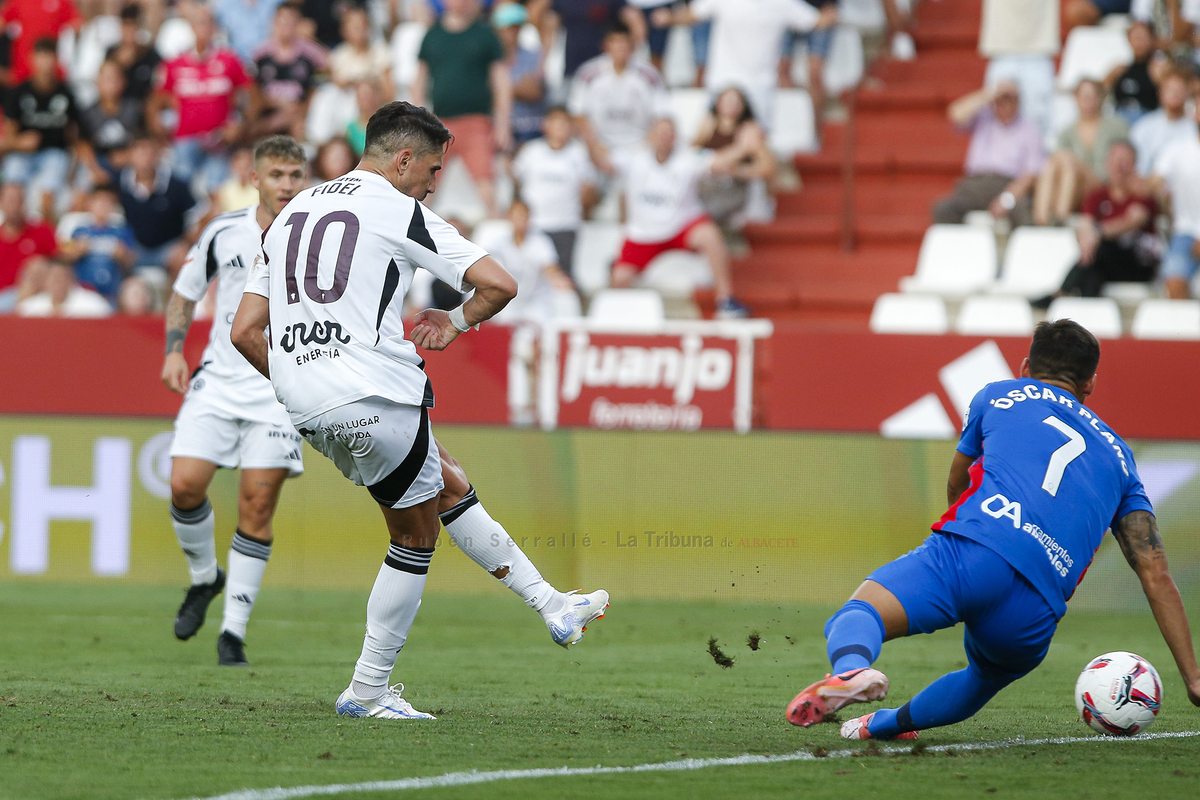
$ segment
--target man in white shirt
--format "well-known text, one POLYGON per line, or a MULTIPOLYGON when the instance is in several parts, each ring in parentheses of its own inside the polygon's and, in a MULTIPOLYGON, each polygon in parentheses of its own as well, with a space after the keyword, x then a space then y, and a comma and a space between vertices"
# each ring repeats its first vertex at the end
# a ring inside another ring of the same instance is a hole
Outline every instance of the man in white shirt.
POLYGON ((604 39, 604 53, 584 63, 577 72, 572 83, 568 103, 569 112, 574 117, 594 162, 604 169, 613 151, 629 150, 641 146, 653 120, 670 112, 670 100, 662 76, 651 64, 635 56, 633 38, 628 28, 619 24, 610 28, 604 39))
MULTIPOLYGON (((1151 183, 1171 210, 1172 224, 1170 244, 1161 264, 1160 273, 1169 297, 1183 300, 1190 296, 1190 284, 1200 264, 1200 168, 1200 135, 1194 127, 1190 135, 1178 137, 1164 147, 1154 163, 1151 183)), ((1200 123, 1200 105, 1196 105, 1196 120, 1200 123)))
POLYGON ((697 189, 698 178, 723 168, 713 150, 700 153, 690 148, 676 148, 675 126, 670 118, 655 120, 648 137, 649 147, 621 155, 616 161, 616 167, 624 183, 627 214, 624 243, 612 271, 611 283, 614 288, 626 288, 633 285, 640 275, 658 255, 673 250, 689 250, 703 255, 712 270, 718 317, 744 317, 749 312, 732 295, 729 253, 720 230, 704 211, 697 189))
MULTIPOLYGON (((355 171, 300 193, 264 237, 262 259, 251 278, 233 324, 232 343, 271 382, 301 434, 355 483, 366 486, 383 512, 392 543, 368 601, 366 638, 351 683, 335 703, 340 716, 425 720, 432 716, 415 710, 388 681, 417 610, 439 530, 439 505, 447 456, 433 439, 428 416, 434 394, 414 345, 437 351, 505 306, 516 294, 515 282, 499 263, 418 202, 431 191, 451 135, 431 113, 406 102, 385 104, 367 123, 365 155, 355 171), (476 292, 451 312, 429 309, 419 313, 408 341, 402 320, 403 298, 419 265, 460 291, 468 283, 476 292)), ((559 619, 576 635, 607 606, 607 593, 599 592, 567 601, 543 580, 522 553, 512 553, 504 530, 486 515, 468 484, 462 500, 441 514, 441 522, 468 535, 455 541, 477 562, 498 561, 493 574, 532 604, 552 595, 569 610, 559 619)))
POLYGON ((45 291, 28 297, 16 304, 14 311, 17 316, 34 317, 52 317, 96 318, 109 316, 113 310, 109 302, 100 294, 79 284, 76 278, 74 267, 60 259, 51 259, 48 263, 45 276, 45 291))
POLYGON ((779 63, 785 35, 789 30, 804 32, 831 27, 837 20, 836 5, 825 6, 819 11, 804 0, 693 0, 688 7, 671 12, 664 8, 654 13, 655 24, 663 24, 669 20, 677 24, 693 24, 698 21, 712 20, 708 61, 705 73, 705 86, 713 96, 730 87, 740 88, 746 95, 759 122, 768 129, 772 124, 779 63))
POLYGON ((557 252, 557 263, 568 275, 572 275, 574 247, 585 207, 594 201, 598 177, 583 143, 573 138, 570 116, 565 107, 557 106, 548 110, 542 122, 543 138, 535 139, 524 145, 513 160, 512 171, 516 184, 516 193, 527 203, 533 227, 549 236, 557 252))
POLYGON ((1186 113, 1186 105, 1193 77, 1187 71, 1173 67, 1159 82, 1159 92, 1160 108, 1144 115, 1131 127, 1129 137, 1137 152, 1137 170, 1139 175, 1147 176, 1153 171, 1160 155, 1169 144, 1177 139, 1194 138, 1197 134, 1197 122, 1186 113))

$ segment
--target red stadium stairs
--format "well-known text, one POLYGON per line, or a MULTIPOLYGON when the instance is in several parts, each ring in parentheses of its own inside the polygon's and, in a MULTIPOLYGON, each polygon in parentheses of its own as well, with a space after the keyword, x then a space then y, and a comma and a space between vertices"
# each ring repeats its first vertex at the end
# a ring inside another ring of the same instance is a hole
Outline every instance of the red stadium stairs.
POLYGON ((826 125, 821 153, 795 160, 803 182, 801 190, 780 195, 776 222, 746 229, 752 253, 735 263, 735 292, 757 315, 837 329, 864 329, 876 296, 896 289, 899 278, 913 273, 922 236, 931 222, 930 209, 936 198, 950 191, 961 172, 968 138, 954 130, 944 115, 949 102, 982 86, 986 62, 976 53, 981 13, 978 0, 927 0, 919 5, 914 33, 918 55, 914 61, 877 60, 857 96, 854 129, 854 251, 843 250, 843 161, 848 132, 845 124, 826 125))

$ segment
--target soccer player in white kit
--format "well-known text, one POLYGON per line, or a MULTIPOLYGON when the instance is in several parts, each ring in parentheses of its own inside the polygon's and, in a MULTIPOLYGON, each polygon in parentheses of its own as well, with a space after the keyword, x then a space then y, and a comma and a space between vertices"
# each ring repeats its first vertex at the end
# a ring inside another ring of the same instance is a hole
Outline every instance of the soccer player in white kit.
MULTIPOLYGON (((416 201, 430 192, 451 135, 433 114, 407 103, 392 102, 379 109, 367 124, 365 153, 356 171, 300 193, 263 238, 263 252, 232 325, 231 341, 260 372, 268 376, 301 434, 354 482, 367 487, 384 514, 392 544, 368 600, 366 637, 350 684, 336 702, 339 715, 396 719, 432 718, 401 698, 402 685, 387 685, 418 608, 438 532, 439 495, 443 492, 443 455, 430 430, 428 410, 433 404, 433 391, 413 344, 439 351, 472 326, 492 317, 516 294, 515 282, 497 262, 416 201), (451 313, 433 309, 418 313, 409 342, 402 327, 403 298, 419 265, 457 289, 473 285, 475 294, 451 313)), ((484 534, 504 530, 486 515, 469 487, 463 499, 441 516, 448 529, 472 516, 464 549, 479 564, 496 563, 493 573, 516 591, 537 574, 522 553, 517 559, 509 537, 484 534)), ((564 608, 559 617, 578 633, 580 620, 598 618, 607 604, 607 593, 571 597, 557 592, 537 575, 533 591, 557 595, 564 608)))
POLYGON ((176 420, 172 446, 171 509, 175 532, 188 561, 192 583, 175 619, 174 634, 183 641, 192 637, 204 623, 208 605, 223 589, 226 593, 224 616, 217 645, 219 665, 238 666, 247 664, 244 647, 247 626, 273 545, 272 519, 285 478, 303 473, 302 442, 271 386, 233 347, 228 333, 264 229, 305 184, 305 157, 302 148, 288 136, 275 136, 262 140, 255 149, 252 181, 259 190, 260 204, 217 216, 202 232, 179 273, 166 312, 166 353, 161 378, 169 388, 186 396, 176 420), (228 574, 218 566, 214 536, 214 512, 206 494, 217 468, 241 468, 237 526, 228 555, 228 574), (218 281, 216 306, 210 338, 197 370, 191 376, 182 348, 196 308, 214 279, 218 281))

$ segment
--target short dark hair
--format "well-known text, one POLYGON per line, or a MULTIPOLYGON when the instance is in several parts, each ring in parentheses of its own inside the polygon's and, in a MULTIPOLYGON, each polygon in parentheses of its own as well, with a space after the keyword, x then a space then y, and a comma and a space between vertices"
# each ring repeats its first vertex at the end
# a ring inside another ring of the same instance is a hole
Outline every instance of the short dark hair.
POLYGON ((286 10, 294 12, 299 16, 303 16, 303 11, 299 0, 285 0, 277 6, 275 10, 276 15, 286 10))
POLYGON ((255 163, 265 158, 273 158, 291 163, 307 164, 307 158, 302 147, 296 140, 289 136, 280 134, 264 137, 256 143, 253 152, 253 156, 255 163))
POLYGON ((45 37, 37 40, 34 45, 33 52, 47 52, 56 55, 57 53, 57 41, 53 38, 45 37))
POLYGON ((632 36, 632 32, 628 25, 619 19, 609 24, 605 30, 604 39, 615 35, 620 36, 632 36))
POLYGON ((140 3, 128 2, 120 9, 120 19, 124 22, 140 22, 142 18, 142 9, 140 3))
POLYGON ((1031 376, 1038 379, 1062 380, 1081 389, 1095 373, 1100 359, 1100 348, 1097 338, 1077 322, 1067 319, 1061 319, 1053 322, 1043 321, 1035 328, 1029 352, 1029 371, 1031 376))
POLYGON ((381 106, 370 118, 365 129, 365 143, 363 155, 368 158, 385 158, 407 148, 421 155, 431 152, 443 150, 452 137, 448 129, 436 116, 426 109, 405 101, 394 101, 381 106))

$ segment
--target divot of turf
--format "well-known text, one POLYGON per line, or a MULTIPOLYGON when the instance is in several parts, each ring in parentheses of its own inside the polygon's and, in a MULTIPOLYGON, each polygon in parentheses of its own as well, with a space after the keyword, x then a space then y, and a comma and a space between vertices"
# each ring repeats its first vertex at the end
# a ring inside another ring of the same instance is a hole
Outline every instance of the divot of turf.
POLYGON ((731 668, 735 664, 735 659, 725 654, 718 645, 718 639, 715 637, 710 637, 707 644, 708 653, 710 654, 717 665, 725 669, 731 668))

